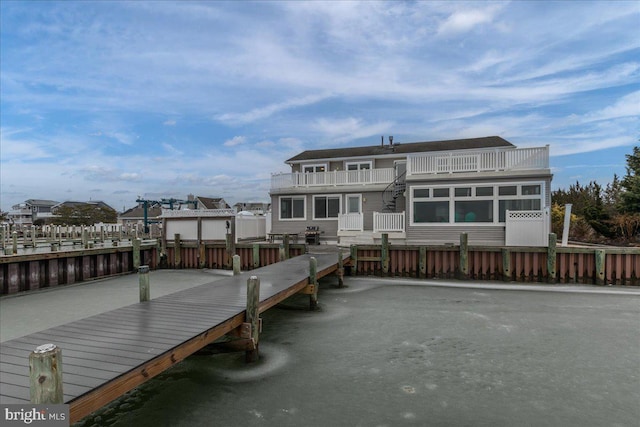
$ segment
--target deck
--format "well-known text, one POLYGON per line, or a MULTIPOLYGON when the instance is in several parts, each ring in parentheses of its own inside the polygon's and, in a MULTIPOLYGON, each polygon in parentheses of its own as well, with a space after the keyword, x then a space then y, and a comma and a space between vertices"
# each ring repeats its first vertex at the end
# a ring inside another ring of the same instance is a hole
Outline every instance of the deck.
MULTIPOLYGON (((308 254, 220 280, 168 295, 146 302, 138 303, 4 342, 0 346, 0 404, 29 403, 29 354, 39 345, 53 343, 62 349, 64 402, 70 405, 71 422, 77 421, 239 327, 245 322, 247 280, 251 275, 260 278, 260 297, 259 312, 263 312, 303 289, 309 284, 309 260, 311 256, 317 258, 317 277, 321 278, 336 271, 338 267, 338 255, 334 253, 308 254)), ((346 261, 349 255, 342 255, 346 261)))

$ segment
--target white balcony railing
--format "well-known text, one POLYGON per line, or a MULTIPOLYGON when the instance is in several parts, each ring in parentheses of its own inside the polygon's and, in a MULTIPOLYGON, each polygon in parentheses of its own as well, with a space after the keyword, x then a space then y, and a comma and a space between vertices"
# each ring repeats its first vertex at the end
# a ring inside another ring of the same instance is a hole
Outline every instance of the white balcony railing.
POLYGON ((338 218, 338 230, 343 231, 364 231, 363 220, 363 213, 350 213, 348 214, 340 214, 338 218))
POLYGON ((405 212, 397 213, 385 213, 373 212, 373 232, 405 232, 405 212))
POLYGON ((273 174, 271 178, 271 189, 279 189, 299 187, 338 186, 365 184, 387 184, 393 181, 394 177, 394 168, 382 168, 380 169, 369 169, 353 171, 339 171, 308 173, 287 173, 273 174))
POLYGON ((410 154, 407 158, 407 175, 451 173, 499 171, 549 169, 549 146, 532 148, 487 150, 469 151, 457 151, 410 154))

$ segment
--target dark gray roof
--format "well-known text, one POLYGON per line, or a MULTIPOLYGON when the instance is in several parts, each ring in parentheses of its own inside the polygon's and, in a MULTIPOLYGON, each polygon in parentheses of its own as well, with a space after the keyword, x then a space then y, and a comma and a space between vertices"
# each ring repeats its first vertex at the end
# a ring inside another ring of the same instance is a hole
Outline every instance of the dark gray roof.
POLYGON ((34 206, 53 206, 59 203, 58 201, 49 200, 37 199, 29 199, 25 201, 25 203, 34 206))
POLYGON ((514 145, 500 137, 496 136, 490 136, 488 137, 452 140, 405 143, 394 143, 392 146, 388 144, 382 145, 315 150, 307 150, 287 160, 286 163, 318 159, 359 157, 384 155, 393 154, 406 154, 420 152, 457 150, 508 147, 515 147, 514 145))

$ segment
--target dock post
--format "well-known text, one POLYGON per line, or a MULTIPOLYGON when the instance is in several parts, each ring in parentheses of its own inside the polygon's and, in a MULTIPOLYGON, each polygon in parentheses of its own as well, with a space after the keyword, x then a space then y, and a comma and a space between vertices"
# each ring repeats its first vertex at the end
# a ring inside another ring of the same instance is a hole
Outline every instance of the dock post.
POLYGON ((503 248, 501 249, 502 255, 503 277, 504 282, 505 281, 511 281, 512 279, 511 264, 511 259, 510 252, 508 248, 503 248))
POLYGON ((595 252, 595 264, 596 274, 595 281, 596 285, 605 285, 605 264, 606 254, 604 249, 596 249, 595 252))
POLYGON ((384 232, 381 237, 381 257, 382 271, 385 275, 389 273, 389 249, 388 234, 384 232))
POLYGON ((12 234, 12 252, 14 255, 17 254, 18 244, 18 235, 17 231, 13 231, 12 234))
POLYGON ((549 240, 547 252, 547 265, 548 283, 556 283, 557 272, 556 261, 556 257, 557 237, 555 233, 549 233, 549 240))
POLYGON ((133 268, 136 269, 140 267, 141 261, 141 254, 140 249, 142 240, 140 238, 136 238, 132 240, 133 250, 133 268))
POLYGON ((255 243, 252 247, 252 252, 253 268, 259 268, 260 266, 260 247, 259 243, 255 243))
POLYGON ((351 266, 351 274, 353 275, 357 275, 357 266, 358 268, 357 261, 358 263, 357 258, 358 250, 357 245, 351 245, 350 248, 351 266))
POLYGON ((62 369, 62 358, 61 349, 53 344, 45 344, 37 347, 29 356, 30 388, 30 400, 32 404, 60 404, 64 403, 63 392, 62 369))
POLYGON ((149 266, 139 266, 138 268, 139 286, 140 302, 150 301, 150 289, 149 270, 149 266))
POLYGON ((285 260, 290 258, 290 238, 289 234, 284 234, 283 238, 284 254, 285 260))
POLYGON ((6 247, 6 229, 4 225, 0 225, 0 248, 4 250, 6 247))
POLYGON ((310 310, 316 310, 318 303, 318 290, 317 267, 317 260, 314 256, 310 258, 309 275, 309 284, 313 286, 313 291, 310 295, 310 310))
POLYGON ((37 232, 36 227, 32 225, 31 228, 31 239, 32 247, 35 249, 37 246, 37 232))
POLYGON ((247 350, 245 353, 245 361, 248 363, 256 361, 259 359, 259 336, 260 330, 259 307, 260 281, 257 276, 251 276, 247 282, 247 301, 245 322, 251 325, 251 339, 255 346, 255 350, 247 350))
POLYGON ((240 256, 236 254, 237 255, 233 255, 232 260, 233 270, 233 274, 234 276, 242 274, 241 273, 241 261, 240 256))
POLYGON ((105 236, 105 229, 104 225, 101 225, 100 228, 100 241, 104 246, 105 236))
POLYGON ((285 248, 283 243, 279 245, 279 261, 281 262, 285 260, 285 248))
POLYGON ((469 272, 468 249, 468 233, 460 233, 460 266, 459 279, 469 279, 469 272))
POLYGON ((338 254, 337 272, 336 272, 338 280, 338 287, 340 288, 344 287, 344 263, 342 253, 343 252, 339 251, 338 254))
POLYGON ((174 268, 180 268, 181 266, 181 242, 180 235, 181 234, 178 233, 174 234, 174 268))
POLYGON ((82 230, 82 242, 83 248, 88 249, 88 239, 89 241, 88 232, 88 228, 86 227, 85 226, 82 230))
POLYGON ((427 248, 424 246, 420 246, 419 249, 419 270, 418 274, 420 278, 426 278, 427 268, 427 248))

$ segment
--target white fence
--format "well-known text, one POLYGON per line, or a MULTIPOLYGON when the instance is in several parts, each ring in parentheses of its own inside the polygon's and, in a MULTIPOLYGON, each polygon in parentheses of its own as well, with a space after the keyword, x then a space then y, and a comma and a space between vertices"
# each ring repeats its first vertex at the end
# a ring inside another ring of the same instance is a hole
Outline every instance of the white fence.
POLYGON ((405 232, 405 212, 397 213, 383 213, 373 212, 373 232, 405 232))
POLYGON ((239 215, 235 217, 236 225, 235 229, 236 235, 236 243, 240 240, 248 239, 265 238, 266 236, 266 226, 267 218, 264 216, 249 216, 239 215))
POLYGON ((516 170, 549 169, 549 146, 531 148, 490 150, 437 152, 421 154, 412 154, 407 157, 407 175, 423 174, 453 173, 516 170))
POLYGON ((350 213, 348 214, 340 214, 338 218, 338 230, 343 231, 364 231, 363 222, 363 213, 350 213))
POLYGON ((236 214, 231 210, 200 211, 204 215, 197 215, 198 210, 186 211, 173 211, 168 215, 164 216, 166 227, 166 235, 169 240, 176 234, 180 234, 181 240, 186 240, 225 241, 227 235, 230 231, 231 225, 230 221, 235 221, 235 241, 250 239, 262 239, 266 238, 266 226, 267 218, 264 216, 254 216, 244 215, 230 216, 227 214, 236 214), (175 212, 182 212, 182 215, 175 212))
POLYGON ((538 211, 506 211, 506 219, 505 242, 505 246, 523 246, 544 247, 548 246, 548 239, 550 231, 550 213, 548 207, 544 210, 538 211))

